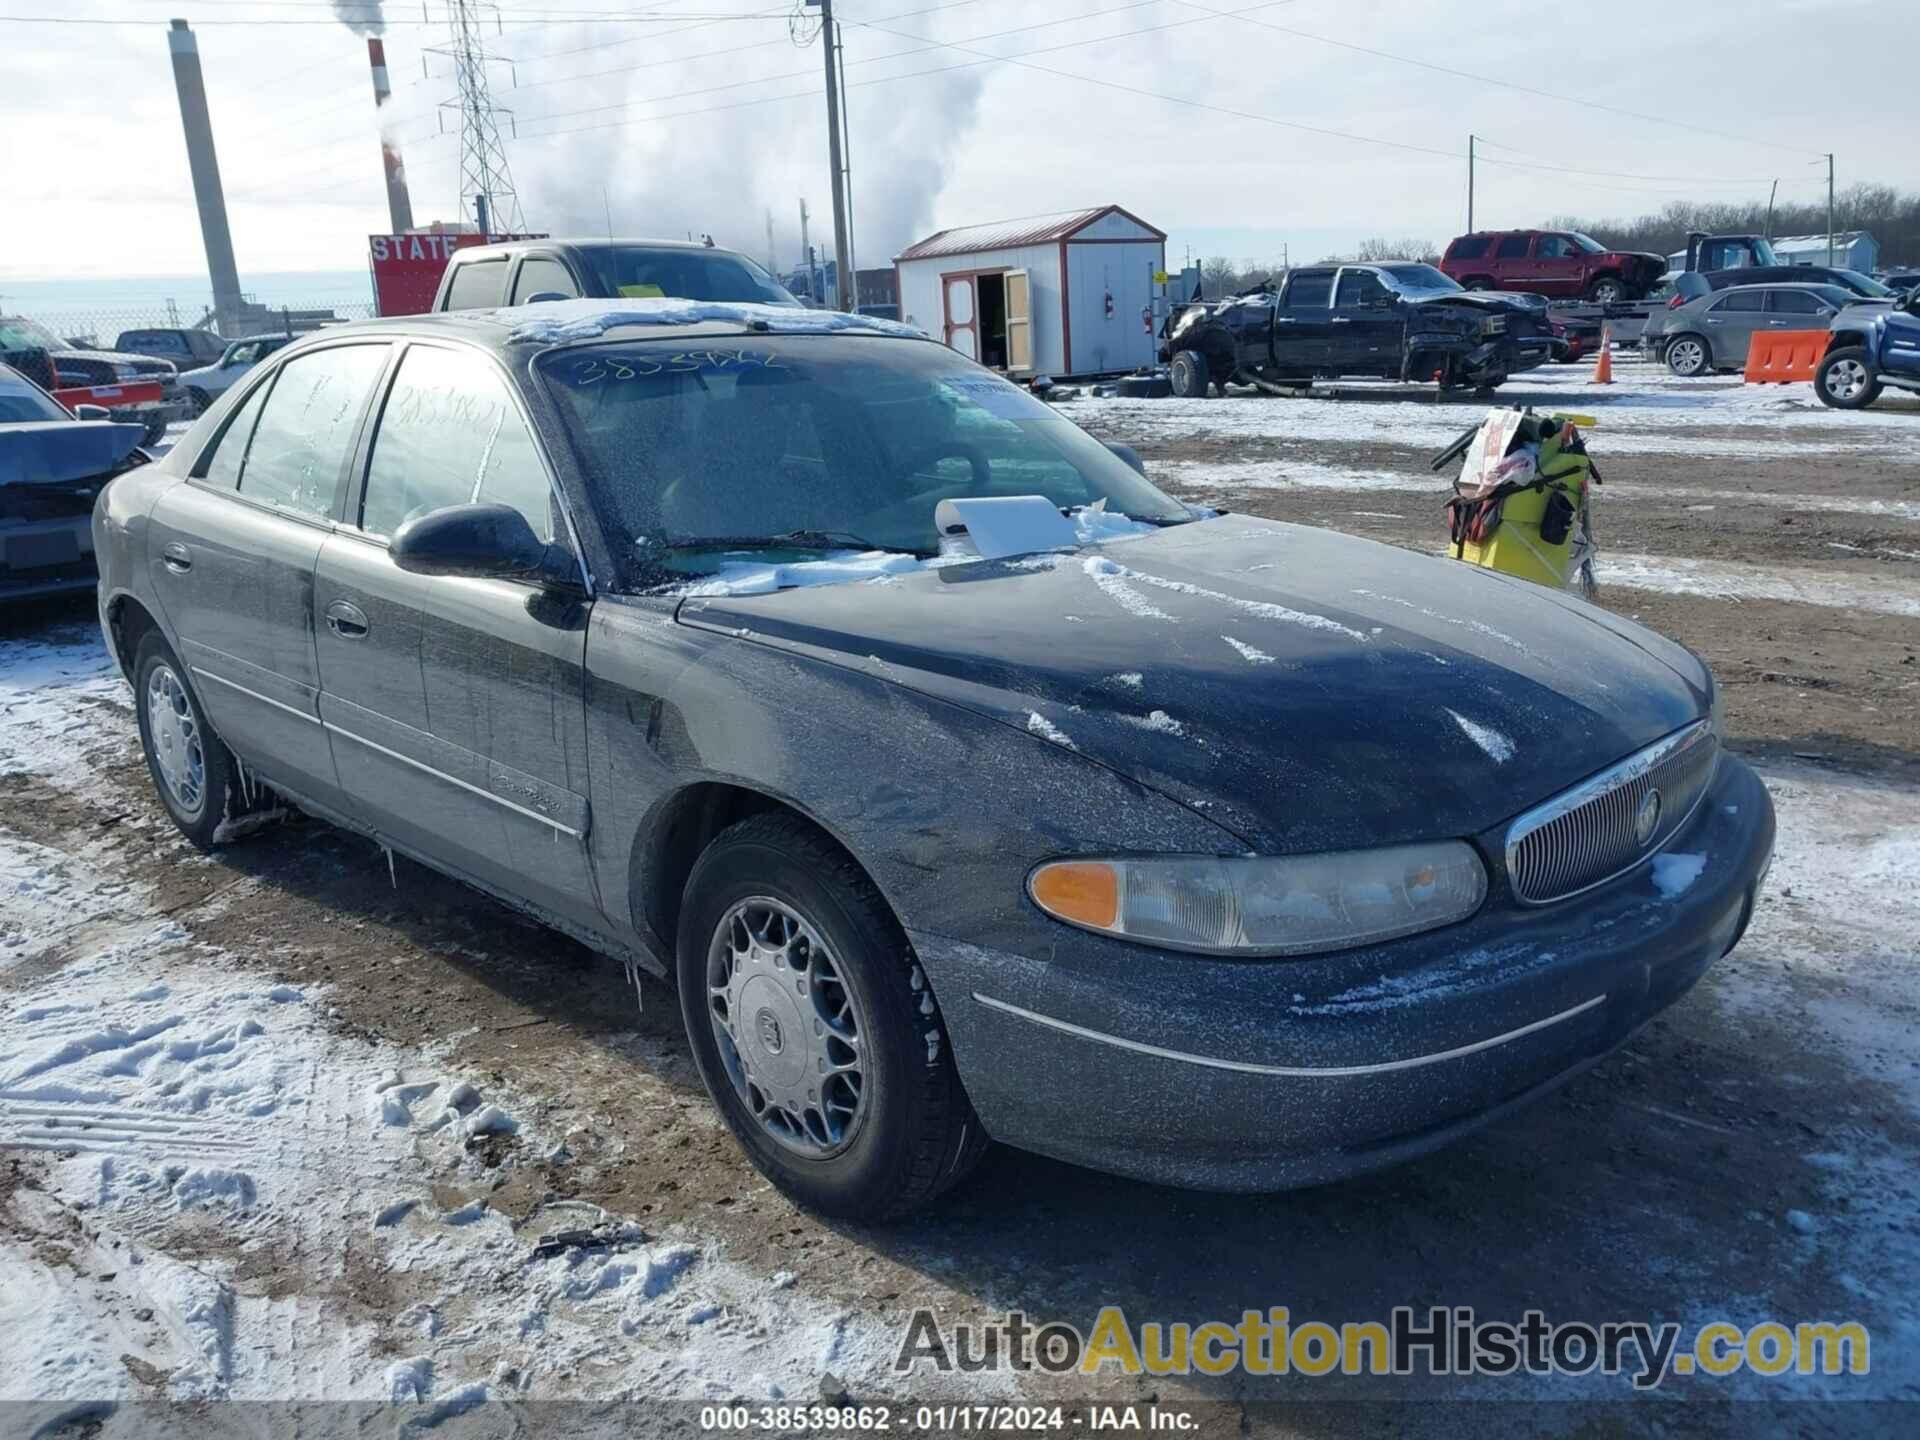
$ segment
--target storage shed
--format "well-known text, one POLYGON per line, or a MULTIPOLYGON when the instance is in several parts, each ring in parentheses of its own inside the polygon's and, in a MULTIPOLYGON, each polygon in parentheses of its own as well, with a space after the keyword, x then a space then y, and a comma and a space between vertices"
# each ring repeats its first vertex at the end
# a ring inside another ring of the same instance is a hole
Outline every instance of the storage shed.
POLYGON ((1115 204, 1100 207, 944 230, 913 244, 895 258, 902 318, 979 362, 1012 375, 1083 375, 1124 372, 1154 361, 1157 342, 1147 315, 1155 294, 1155 273, 1164 271, 1166 234, 1115 204))

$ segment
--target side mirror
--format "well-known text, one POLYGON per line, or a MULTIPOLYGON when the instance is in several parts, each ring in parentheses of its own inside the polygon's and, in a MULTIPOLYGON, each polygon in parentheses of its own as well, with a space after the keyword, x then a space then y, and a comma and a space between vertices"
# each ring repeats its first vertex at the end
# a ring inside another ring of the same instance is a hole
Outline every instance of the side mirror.
POLYGON ((574 297, 568 296, 558 292, 544 291, 533 294, 521 303, 526 304, 545 303, 563 301, 574 297))
POLYGON ((109 408, 98 404, 80 403, 73 406, 73 414, 77 420, 88 421, 103 421, 112 419, 112 413, 109 408))
POLYGON ((544 573, 548 547, 539 540, 522 514, 512 507, 495 503, 471 503, 444 507, 406 521, 391 538, 389 552, 397 567, 415 574, 510 579, 535 579, 544 573))
POLYGON ((1130 446, 1115 442, 1106 442, 1106 446, 1112 453, 1144 478, 1147 474, 1145 464, 1135 450, 1130 446))

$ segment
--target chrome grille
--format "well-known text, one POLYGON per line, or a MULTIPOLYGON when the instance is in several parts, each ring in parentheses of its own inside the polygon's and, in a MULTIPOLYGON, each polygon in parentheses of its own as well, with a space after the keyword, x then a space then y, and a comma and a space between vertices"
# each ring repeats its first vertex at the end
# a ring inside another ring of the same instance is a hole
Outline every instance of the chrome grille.
POLYGON ((1618 876, 1658 851, 1689 820, 1709 785, 1717 758, 1718 741, 1708 720, 1692 724, 1521 816, 1508 830, 1506 862, 1512 888, 1521 903, 1539 905, 1570 897, 1618 876), (1656 824, 1643 842, 1635 830, 1646 796, 1657 790, 1660 796, 1656 824))

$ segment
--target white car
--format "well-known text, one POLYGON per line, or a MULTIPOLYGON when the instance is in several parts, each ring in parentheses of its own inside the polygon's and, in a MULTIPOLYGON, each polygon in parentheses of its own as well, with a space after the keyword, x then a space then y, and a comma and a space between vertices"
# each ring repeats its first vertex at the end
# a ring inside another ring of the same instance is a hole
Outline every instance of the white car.
POLYGON ((258 337, 235 341, 229 344, 219 360, 213 364, 180 373, 179 382, 193 403, 193 415, 200 414, 236 380, 249 371, 257 362, 290 343, 294 336, 284 335, 258 337))

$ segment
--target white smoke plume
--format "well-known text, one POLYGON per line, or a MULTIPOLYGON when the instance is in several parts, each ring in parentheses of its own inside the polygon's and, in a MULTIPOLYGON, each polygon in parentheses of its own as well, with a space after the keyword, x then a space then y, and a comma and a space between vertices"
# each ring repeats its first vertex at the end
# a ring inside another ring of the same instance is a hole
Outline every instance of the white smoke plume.
POLYGON ((382 9, 382 0, 331 0, 331 7, 336 17, 353 32, 360 35, 383 35, 386 23, 382 9))
MULTIPOLYGON (((767 262, 766 213, 773 211, 776 269, 784 272, 800 264, 798 201, 804 196, 810 211, 809 237, 820 257, 832 258, 832 215, 824 98, 819 95, 730 109, 710 108, 757 97, 750 88, 620 113, 544 123, 528 119, 532 105, 519 109, 521 138, 509 144, 514 177, 529 226, 555 234, 602 235, 610 225, 618 237, 684 238, 710 232, 716 242, 767 262), (658 111, 661 120, 532 139, 533 133, 645 116, 658 111)), ((876 85, 862 85, 856 68, 848 94, 855 258, 860 269, 891 265, 894 254, 929 231, 949 162, 974 125, 984 81, 979 70, 969 69, 876 85)), ((700 82, 667 66, 604 94, 587 87, 568 92, 566 108, 628 102, 700 82)), ((801 82, 786 80, 776 88, 796 91, 801 82)))

